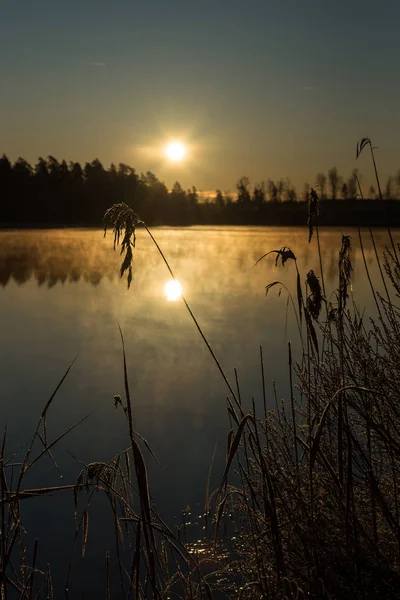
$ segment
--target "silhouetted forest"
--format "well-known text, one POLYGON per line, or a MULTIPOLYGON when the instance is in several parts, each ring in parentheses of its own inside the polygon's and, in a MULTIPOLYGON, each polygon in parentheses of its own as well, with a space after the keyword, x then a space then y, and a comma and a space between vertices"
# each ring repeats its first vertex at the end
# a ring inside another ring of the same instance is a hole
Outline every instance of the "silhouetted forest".
MULTIPOLYGON (((101 223, 104 212, 113 203, 126 202, 150 225, 234 224, 283 225, 304 225, 307 219, 307 202, 311 186, 306 182, 300 194, 287 178, 275 182, 270 180, 252 185, 247 177, 239 178, 234 195, 217 190, 213 196, 205 199, 194 186, 186 191, 177 181, 171 190, 151 172, 139 174, 132 167, 121 163, 105 169, 98 159, 84 165, 77 162, 59 161, 50 155, 47 159, 39 158, 34 168, 21 157, 14 164, 4 155, 0 160, 0 195, 1 211, 0 222, 3 227, 44 226, 97 226, 101 223)), ((368 200, 361 198, 357 181, 358 173, 355 169, 348 178, 342 178, 334 166, 326 174, 320 172, 313 183, 321 200, 320 225, 400 225, 400 170, 395 177, 389 177, 384 192, 384 200, 377 199, 377 194, 372 185, 364 195, 368 200)))

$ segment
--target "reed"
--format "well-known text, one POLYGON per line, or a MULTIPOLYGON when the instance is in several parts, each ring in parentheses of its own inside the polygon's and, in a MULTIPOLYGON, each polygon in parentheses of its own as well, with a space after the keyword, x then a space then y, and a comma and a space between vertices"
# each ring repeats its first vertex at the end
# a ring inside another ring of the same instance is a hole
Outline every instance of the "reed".
MULTIPOLYGON (((296 317, 304 354, 296 367, 296 395, 292 376, 294 365, 290 343, 289 356, 290 402, 260 417, 256 415, 256 404, 249 415, 238 414, 231 409, 234 430, 229 437, 225 471, 215 501, 217 535, 228 509, 235 512, 237 551, 243 598, 274 597, 326 597, 339 598, 390 597, 399 582, 398 551, 393 552, 393 544, 399 545, 398 490, 389 483, 398 479, 400 440, 397 404, 393 382, 400 379, 397 349, 400 353, 399 316, 393 300, 400 287, 400 271, 396 248, 387 249, 383 257, 383 269, 376 251, 381 276, 384 280, 385 297, 381 296, 367 273, 378 310, 378 318, 368 330, 350 293, 352 276, 351 239, 344 234, 338 256, 338 284, 332 301, 326 301, 322 256, 318 232, 319 198, 312 189, 309 206, 309 242, 317 230, 317 247, 322 288, 314 271, 310 270, 304 278, 304 290, 294 251, 287 246, 267 252, 256 263, 274 253, 283 268, 289 259, 296 263, 297 304, 288 288, 276 281, 267 285, 266 294, 277 285, 287 290, 296 317), (242 484, 240 492, 229 484, 229 474, 236 463, 239 467, 242 484), (388 355, 397 352, 388 369, 388 355)), ((265 381, 262 369, 264 403, 265 381)))
MULTIPOLYGON (((302 355, 296 361, 290 341, 288 345, 288 376, 290 397, 279 405, 274 384, 275 408, 269 407, 263 353, 260 347, 260 379, 263 387, 259 405, 254 399, 251 411, 244 413, 238 376, 234 390, 185 297, 181 299, 228 389, 227 409, 231 427, 227 439, 226 463, 218 490, 210 491, 210 474, 206 484, 207 534, 201 554, 189 540, 186 516, 175 531, 164 522, 152 500, 145 455, 153 455, 150 444, 135 430, 133 401, 130 389, 124 337, 120 328, 125 394, 113 397, 115 406, 126 421, 129 447, 108 462, 83 464, 76 482, 58 487, 30 488, 25 485, 26 475, 46 457, 55 463, 54 448, 78 423, 53 440, 48 437, 47 421, 59 390, 71 370, 71 364, 45 404, 33 436, 19 461, 17 456, 7 457, 7 431, 4 435, 0 453, 0 598, 58 598, 50 566, 41 564, 39 540, 29 542, 21 519, 21 503, 36 497, 73 490, 77 521, 64 588, 66 596, 74 577, 73 560, 80 544, 80 553, 85 556, 90 535, 90 501, 96 493, 106 496, 115 533, 114 552, 106 554, 103 574, 105 597, 137 600, 179 598, 194 600, 229 598, 255 600, 261 598, 296 600, 302 599, 397 598, 400 587, 400 526, 399 495, 400 446, 400 310, 396 303, 400 293, 399 247, 390 235, 390 245, 380 257, 374 242, 375 257, 379 264, 380 282, 373 282, 366 260, 364 264, 378 315, 368 322, 352 297, 352 240, 344 235, 338 254, 338 285, 328 301, 318 227, 319 198, 313 189, 309 201, 309 241, 317 245, 319 273, 311 269, 301 274, 294 251, 286 246, 265 253, 259 260, 274 254, 282 269, 289 260, 296 265, 294 292, 275 281, 266 286, 266 294, 278 285, 287 291, 297 322, 302 355)), ((120 273, 131 284, 137 226, 143 227, 155 245, 172 278, 175 274, 150 229, 126 204, 113 205, 105 215, 105 226, 113 228, 115 249, 120 246, 122 257, 120 273)), ((357 155, 368 144, 372 147, 367 137, 357 148, 357 155)))

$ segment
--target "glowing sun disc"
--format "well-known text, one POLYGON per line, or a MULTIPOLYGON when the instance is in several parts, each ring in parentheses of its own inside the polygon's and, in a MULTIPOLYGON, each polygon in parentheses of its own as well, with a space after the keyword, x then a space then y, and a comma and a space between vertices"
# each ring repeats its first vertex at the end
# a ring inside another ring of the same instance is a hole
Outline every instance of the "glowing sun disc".
POLYGON ((187 152, 186 148, 182 143, 178 142, 172 142, 168 144, 165 150, 166 156, 171 160, 175 162, 181 161, 185 156, 187 152))
POLYGON ((178 300, 181 296, 182 294, 182 287, 180 283, 176 280, 169 280, 166 284, 164 290, 166 297, 168 301, 174 301, 178 300))

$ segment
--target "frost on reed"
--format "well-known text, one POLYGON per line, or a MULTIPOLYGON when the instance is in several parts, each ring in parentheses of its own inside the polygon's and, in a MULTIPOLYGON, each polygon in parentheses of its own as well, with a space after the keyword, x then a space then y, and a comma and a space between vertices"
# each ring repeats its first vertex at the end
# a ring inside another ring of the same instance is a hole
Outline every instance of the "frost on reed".
MULTIPOLYGON (((260 412, 255 401, 249 415, 228 402, 231 430, 228 436, 226 465, 219 490, 207 498, 207 506, 215 510, 215 540, 220 538, 223 522, 231 533, 230 565, 239 581, 235 597, 243 599, 273 598, 293 600, 297 598, 330 599, 397 598, 400 587, 400 524, 399 503, 400 453, 400 310, 395 303, 400 291, 400 249, 388 231, 390 242, 382 258, 376 254, 385 294, 381 292, 379 282, 372 282, 359 233, 366 274, 378 309, 378 318, 368 320, 360 311, 352 296, 351 238, 343 235, 338 255, 338 279, 336 293, 328 298, 324 283, 323 263, 318 234, 319 195, 312 188, 309 199, 309 243, 316 232, 320 274, 310 269, 303 281, 294 251, 287 246, 265 253, 256 264, 273 252, 283 267, 289 259, 295 263, 297 303, 288 288, 276 280, 266 285, 267 294, 277 284, 289 294, 299 330, 303 353, 295 363, 289 342, 289 401, 278 401, 277 386, 273 385, 276 409, 267 411, 268 396, 261 348, 260 352, 264 410, 260 412), (230 484, 230 473, 235 468, 238 480, 230 484)), ((370 138, 363 138, 357 146, 357 157, 369 145, 376 170, 373 149, 370 138)), ((205 597, 213 597, 215 589, 204 589, 205 597)))
MULTIPOLYGON (((244 413, 237 380, 237 393, 233 390, 188 304, 184 301, 227 386, 227 401, 230 430, 227 437, 226 463, 219 488, 213 491, 207 486, 206 513, 213 526, 200 552, 188 540, 185 521, 178 531, 166 525, 152 500, 145 458, 152 455, 151 446, 135 431, 124 340, 121 331, 124 392, 112 400, 126 421, 129 447, 111 460, 84 465, 75 483, 57 488, 25 488, 25 474, 45 456, 54 461, 53 450, 61 436, 49 441, 46 423, 48 412, 68 370, 45 406, 32 440, 20 463, 6 456, 5 436, 0 454, 1 514, 0 559, 0 598, 55 598, 50 567, 44 566, 38 556, 38 540, 29 548, 21 519, 21 502, 50 493, 74 490, 76 529, 64 588, 68 589, 74 580, 73 557, 79 542, 82 557, 88 553, 90 503, 95 493, 105 494, 116 534, 114 552, 107 553, 103 573, 105 598, 215 600, 228 597, 236 600, 363 599, 399 598, 400 581, 400 308, 396 305, 400 294, 400 248, 391 237, 382 259, 376 254, 382 281, 372 282, 359 233, 364 264, 379 316, 368 321, 353 299, 351 238, 343 235, 338 255, 338 277, 336 293, 326 296, 318 231, 318 195, 312 189, 309 204, 309 242, 316 231, 320 273, 310 268, 305 276, 301 275, 294 250, 286 246, 267 253, 257 261, 276 253, 276 266, 287 268, 289 262, 295 266, 295 293, 278 281, 266 284, 266 293, 278 284, 289 296, 296 319, 302 351, 296 362, 290 341, 288 345, 288 399, 279 401, 276 383, 268 390, 261 347, 262 410, 254 399, 251 412, 244 413), (227 552, 217 551, 224 540, 227 552)), ((171 269, 156 241, 138 215, 124 203, 111 208, 105 215, 105 228, 113 228, 115 248, 120 242, 123 259, 120 274, 128 273, 128 288, 131 282, 136 226, 143 226, 151 236, 173 277, 171 269)), ((371 142, 363 140, 357 154, 371 142)))
MULTIPOLYGON (((276 409, 261 417, 254 403, 250 419, 238 426, 237 463, 241 486, 225 488, 236 496, 230 507, 240 572, 244 581, 242 598, 329 598, 334 599, 397 598, 400 587, 400 522, 399 517, 400 433, 400 311, 395 301, 400 289, 399 245, 385 251, 381 272, 387 275, 385 297, 367 275, 380 308, 379 317, 369 321, 360 311, 351 294, 352 261, 350 236, 343 236, 338 256, 338 282, 333 301, 327 303, 314 270, 307 273, 305 289, 298 293, 297 323, 301 311, 307 316, 303 325, 303 351, 296 366, 293 361, 290 343, 289 348, 290 398, 279 405, 276 395, 276 409), (311 316, 315 326, 310 328, 311 316)), ((221 502, 227 502, 225 489, 221 489, 221 502)))
POLYGON ((112 228, 114 235, 114 251, 120 243, 120 239, 122 238, 120 254, 122 255, 125 253, 120 269, 120 277, 123 277, 125 271, 128 271, 127 284, 129 290, 132 280, 132 270, 133 252, 136 242, 136 228, 138 224, 142 224, 142 222, 136 213, 124 203, 115 204, 106 211, 103 219, 104 225, 104 238, 106 235, 108 226, 112 228))

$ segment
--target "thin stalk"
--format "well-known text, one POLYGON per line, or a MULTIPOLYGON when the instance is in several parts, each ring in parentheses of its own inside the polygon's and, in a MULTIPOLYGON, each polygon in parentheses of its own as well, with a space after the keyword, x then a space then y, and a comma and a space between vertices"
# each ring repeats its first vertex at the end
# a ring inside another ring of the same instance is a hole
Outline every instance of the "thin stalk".
MULTIPOLYGON (((264 412, 264 418, 266 422, 267 420, 267 413, 266 398, 265 377, 264 369, 263 350, 261 344, 260 347, 260 361, 261 365, 262 385, 263 400, 264 412)), ((268 445, 268 441, 267 439, 267 443, 268 445)))
POLYGON ((382 191, 381 192, 380 182, 377 169, 374 153, 374 151, 371 142, 369 142, 372 159, 377 183, 380 200, 383 200, 382 191))
POLYGON ((237 369, 235 367, 234 369, 235 379, 237 394, 237 396, 240 406, 242 406, 242 400, 241 395, 240 386, 237 369))
POLYGON ((281 419, 279 405, 277 393, 276 383, 274 379, 272 383, 273 387, 274 396, 276 408, 276 412, 280 425, 281 423, 281 419))
POLYGON ((346 487, 345 510, 345 520, 346 540, 346 544, 348 551, 350 548, 350 517, 352 514, 351 510, 352 502, 352 489, 353 485, 352 478, 352 454, 351 437, 349 434, 349 426, 347 423, 347 474, 346 487))
POLYGON ((282 545, 281 530, 278 515, 278 511, 276 501, 276 496, 272 482, 270 471, 262 451, 258 433, 256 421, 254 419, 254 429, 256 448, 253 450, 255 458, 257 449, 259 462, 263 479, 263 484, 265 488, 262 495, 264 502, 266 520, 269 516, 270 521, 271 531, 273 535, 274 541, 275 556, 277 573, 276 572, 278 585, 281 586, 282 578, 285 574, 285 564, 282 545))
POLYGON ((359 191, 361 199, 363 200, 364 198, 362 190, 359 179, 357 174, 355 174, 355 176, 359 191))
MULTIPOLYGON (((338 344, 341 379, 340 386, 343 389, 345 385, 344 352, 345 345, 344 340, 345 335, 344 330, 344 314, 346 298, 345 286, 346 278, 346 274, 343 267, 342 256, 339 259, 339 296, 338 319, 338 344)), ((345 410, 343 400, 345 399, 345 395, 342 390, 339 395, 338 404, 338 420, 337 437, 338 441, 337 448, 339 479, 341 487, 343 488, 344 478, 344 466, 343 462, 344 452, 344 420, 345 410)))
POLYGON ((324 297, 325 299, 326 297, 326 292, 325 285, 323 268, 322 259, 321 249, 320 245, 319 230, 318 224, 316 224, 316 231, 317 243, 319 260, 321 277, 322 286, 324 297))
MULTIPOLYGON (((197 329, 216 365, 224 381, 228 388, 231 395, 240 411, 243 417, 244 413, 237 397, 221 365, 211 346, 201 328, 185 297, 184 297, 182 293, 181 297, 184 304, 197 329)), ((166 266, 172 278, 176 281, 176 278, 164 254, 153 235, 145 223, 141 223, 151 238, 166 266)))
POLYGON ((299 476, 299 464, 297 442, 296 420, 296 416, 294 402, 293 382, 292 371, 292 357, 291 344, 289 341, 288 345, 289 363, 289 375, 290 385, 291 407, 292 414, 293 434, 293 439, 295 454, 296 467, 297 479, 299 476))
POLYGON ((375 239, 371 228, 369 228, 370 235, 372 242, 376 259, 380 273, 380 274, 384 287, 388 301, 388 302, 390 306, 390 299, 389 292, 387 286, 385 277, 384 277, 376 246, 375 241, 375 239))
MULTIPOLYGON (((372 412, 372 405, 367 397, 366 401, 367 403, 367 416, 366 420, 367 430, 367 446, 369 463, 368 468, 370 472, 369 475, 369 480, 371 480, 371 475, 373 475, 372 449, 371 428, 371 421, 370 416, 372 412)), ((376 503, 376 499, 374 491, 370 485, 371 512, 372 522, 372 527, 374 542, 378 549, 378 539, 377 520, 376 503)))
POLYGON ((51 569, 50 564, 47 564, 46 571, 46 586, 45 588, 46 600, 53 600, 54 596, 53 595, 53 587, 51 569))
MULTIPOLYGON (((319 228, 318 223, 316 223, 316 230, 317 242, 319 261, 321 277, 322 288, 323 292, 323 296, 325 300, 325 306, 326 320, 329 328, 330 328, 330 324, 328 310, 328 305, 325 285, 324 274, 322 259, 322 254, 320 245, 319 228)), ((325 340, 325 336, 323 336, 323 340, 321 352, 321 358, 324 353, 325 340)), ((333 345, 331 339, 330 343, 331 349, 333 355, 333 345)))
MULTIPOLYGON (((252 540, 252 544, 254 549, 255 559, 257 569, 258 579, 262 581, 262 573, 261 575, 262 567, 261 568, 262 562, 259 555, 260 549, 255 530, 254 517, 258 508, 260 511, 260 507, 256 506, 255 500, 256 496, 250 481, 240 462, 239 463, 239 471, 243 488, 244 490, 244 479, 246 479, 247 484, 250 494, 244 494, 243 498, 246 508, 246 513, 249 519, 250 527, 249 527, 252 540), (249 495, 252 503, 252 510, 250 509, 249 502, 249 495)), ((264 508, 264 512, 268 514, 268 510, 264 508)), ((264 504, 266 496, 263 493, 264 504)))
POLYGON ((29 600, 31 600, 32 596, 33 588, 34 584, 34 580, 36 568, 37 551, 38 545, 38 539, 35 539, 34 548, 33 560, 32 565, 32 569, 31 584, 29 590, 29 600))
POLYGON ((110 589, 110 554, 107 550, 106 555, 106 591, 105 589, 106 596, 106 600, 110 600, 111 596, 110 589))
MULTIPOLYGON (((75 533, 72 545, 66 577, 64 584, 64 590, 67 596, 68 594, 69 584, 72 568, 73 558, 78 537, 80 531, 83 523, 83 515, 88 509, 92 498, 96 490, 93 488, 90 493, 89 497, 86 502, 84 509, 81 514, 80 520, 75 529, 75 533)), ((77 521, 76 516, 74 521, 77 521)), ((75 511, 75 515, 77 514, 75 511)))
POLYGON ((392 447, 389 445, 389 449, 391 460, 391 464, 393 481, 394 491, 395 514, 396 516, 397 536, 398 556, 400 561, 400 538, 399 515, 399 508, 397 484, 396 468, 394 460, 393 451, 392 447))
POLYGON ((315 544, 315 522, 314 515, 315 517, 314 504, 314 483, 312 462, 311 458, 312 440, 312 425, 313 421, 312 417, 311 388, 311 370, 310 347, 310 339, 308 334, 307 337, 307 418, 308 432, 309 454, 309 480, 310 484, 309 491, 310 516, 311 530, 311 535, 313 540, 313 544, 315 544))
POLYGON ((400 266, 399 260, 395 243, 394 242, 391 231, 391 230, 388 226, 388 233, 391 243, 392 248, 397 264, 398 265, 400 266))
POLYGON ((6 525, 5 502, 5 493, 7 493, 7 482, 4 465, 4 458, 6 439, 6 435, 7 429, 5 429, 0 457, 0 475, 1 497, 1 529, 0 533, 1 547, 1 565, 2 567, 0 571, 0 590, 1 598, 6 598, 6 576, 4 568, 5 564, 6 548, 6 525))
MULTIPOLYGON (((375 159, 374 150, 372 146, 372 143, 370 141, 370 147, 371 155, 373 163, 375 174, 376 179, 379 193, 380 200, 383 200, 382 192, 381 190, 379 177, 378 173, 375 159)), ((398 262, 397 252, 396 249, 391 232, 390 228, 388 226, 388 232, 391 242, 392 247, 397 261, 398 262)))
MULTIPOLYGON (((374 150, 372 146, 371 140, 369 140, 370 149, 376 178, 379 194, 380 199, 382 202, 383 198, 382 192, 381 190, 379 177, 375 159, 374 150)), ((396 249, 391 232, 389 227, 388 226, 388 231, 389 237, 391 241, 392 248, 397 261, 398 262, 397 252, 396 249)))
POLYGON ((377 300, 375 291, 373 286, 368 267, 366 260, 365 255, 362 239, 360 228, 358 228, 358 233, 360 244, 361 251, 363 259, 364 265, 368 280, 372 293, 378 312, 381 320, 382 320, 382 315, 379 304, 377 300))

